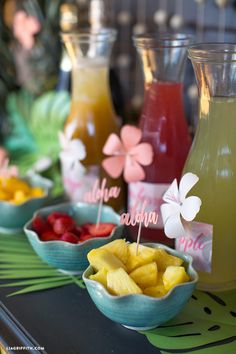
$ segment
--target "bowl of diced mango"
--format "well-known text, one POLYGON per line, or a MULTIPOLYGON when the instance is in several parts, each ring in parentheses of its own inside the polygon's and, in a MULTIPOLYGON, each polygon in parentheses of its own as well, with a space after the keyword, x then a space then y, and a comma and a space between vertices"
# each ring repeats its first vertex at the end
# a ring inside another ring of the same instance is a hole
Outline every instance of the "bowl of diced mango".
POLYGON ((24 224, 31 218, 35 211, 43 206, 49 198, 51 189, 53 185, 53 182, 36 174, 31 174, 24 178, 12 176, 8 177, 0 177, 0 232, 11 233, 22 231, 24 224))
POLYGON ((150 243, 140 244, 137 249, 137 243, 128 243, 123 239, 119 239, 111 242, 99 248, 91 250, 88 254, 88 258, 90 265, 83 274, 83 279, 86 285, 88 291, 96 307, 108 318, 130 329, 139 330, 147 330, 158 326, 170 320, 180 312, 192 294, 198 280, 198 276, 192 265, 192 260, 191 256, 177 251, 160 244, 150 243))

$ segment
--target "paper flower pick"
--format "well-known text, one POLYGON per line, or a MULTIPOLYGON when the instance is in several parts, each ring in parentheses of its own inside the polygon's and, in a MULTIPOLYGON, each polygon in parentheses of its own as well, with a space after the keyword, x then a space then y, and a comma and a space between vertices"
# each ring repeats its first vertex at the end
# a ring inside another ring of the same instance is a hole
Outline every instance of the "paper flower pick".
POLYGON ((114 133, 109 136, 103 148, 103 154, 110 156, 102 161, 102 165, 104 169, 112 178, 116 178, 120 177, 123 171, 124 178, 127 183, 132 182, 136 182, 145 179, 145 174, 144 170, 142 166, 147 166, 151 164, 153 160, 153 150, 151 144, 147 143, 140 143, 142 136, 142 132, 140 129, 130 125, 124 125, 120 133, 121 139, 114 133))
POLYGON ((191 221, 193 221, 200 209, 202 203, 200 197, 194 196, 186 197, 189 192, 198 181, 199 180, 198 176, 192 173, 186 173, 182 178, 179 185, 179 190, 176 178, 165 193, 162 199, 167 203, 161 204, 161 212, 163 220, 164 226, 164 230, 167 237, 172 238, 177 238, 188 235, 191 221))
POLYGON ((33 48, 34 42, 34 35, 38 33, 40 30, 41 26, 39 21, 36 17, 27 15, 25 11, 21 10, 17 11, 14 17, 13 24, 13 29, 14 35, 25 49, 29 50, 33 48))
POLYGON ((68 124, 65 130, 65 133, 61 132, 59 132, 59 140, 62 151, 60 153, 60 157, 64 164, 65 163, 68 169, 72 169, 77 173, 78 177, 84 175, 86 170, 86 168, 82 165, 80 161, 86 158, 86 151, 84 145, 80 139, 73 139, 73 135, 76 129, 77 125, 76 121, 72 121, 70 124, 68 124))

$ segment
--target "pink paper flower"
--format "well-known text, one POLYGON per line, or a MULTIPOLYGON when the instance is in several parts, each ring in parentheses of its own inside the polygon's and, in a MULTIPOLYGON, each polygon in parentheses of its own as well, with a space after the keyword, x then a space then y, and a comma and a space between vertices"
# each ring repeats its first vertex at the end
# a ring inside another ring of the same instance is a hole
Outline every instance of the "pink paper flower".
POLYGON ((25 49, 29 50, 33 48, 34 42, 34 35, 38 33, 39 32, 41 27, 40 23, 36 17, 32 16, 28 16, 25 11, 21 10, 17 11, 14 17, 13 24, 13 32, 15 37, 25 49))
POLYGON ((129 125, 125 125, 121 130, 121 139, 114 133, 109 136, 103 148, 103 154, 111 156, 103 160, 102 165, 106 172, 113 178, 117 178, 121 175, 123 171, 125 181, 128 183, 131 182, 136 182, 145 179, 145 174, 144 170, 141 166, 147 166, 151 164, 153 160, 153 150, 151 144, 147 143, 140 143, 142 136, 142 131, 134 126, 129 125))

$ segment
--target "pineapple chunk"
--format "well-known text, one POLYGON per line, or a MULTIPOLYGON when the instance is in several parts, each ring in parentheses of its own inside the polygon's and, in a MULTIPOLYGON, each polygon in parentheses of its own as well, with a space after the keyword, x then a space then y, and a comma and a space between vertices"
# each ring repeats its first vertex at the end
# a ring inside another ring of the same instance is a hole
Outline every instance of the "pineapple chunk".
POLYGON ((163 271, 169 266, 180 266, 183 264, 183 260, 180 258, 167 253, 164 249, 156 249, 155 260, 157 264, 158 269, 163 271))
POLYGON ((155 297, 159 298, 163 296, 168 292, 165 288, 164 285, 158 285, 150 287, 144 289, 143 293, 146 295, 153 297, 155 297))
POLYGON ((163 281, 165 289, 168 290, 172 289, 175 286, 181 283, 184 283, 190 280, 190 278, 186 272, 184 267, 180 266, 170 266, 168 267, 167 267, 163 275, 163 281))
POLYGON ((133 243, 128 245, 128 258, 126 264, 126 265, 128 272, 130 272, 136 268, 137 268, 145 264, 152 263, 155 257, 156 250, 147 246, 139 245, 138 250, 138 254, 136 254, 137 243, 133 243))
POLYGON ((121 260, 123 264, 125 264, 127 260, 128 256, 128 248, 125 240, 123 239, 117 239, 119 240, 115 240, 101 247, 101 248, 105 249, 113 254, 121 260))
POLYGON ((100 248, 96 249, 93 249, 88 253, 87 257, 92 267, 97 271, 103 268, 104 268, 108 271, 109 270, 113 270, 119 268, 124 268, 125 270, 125 265, 114 255, 108 251, 104 249, 100 248))
POLYGON ((90 277, 88 277, 92 280, 99 282, 103 285, 104 285, 105 288, 107 288, 107 270, 104 268, 100 269, 97 273, 90 275, 90 277))
POLYGON ((119 295, 138 294, 142 294, 142 291, 134 281, 127 273, 123 268, 118 268, 120 269, 112 270, 108 271, 107 276, 107 287, 110 292, 115 295, 119 295))
POLYGON ((156 285, 164 285, 163 282, 163 276, 164 272, 160 271, 158 271, 158 274, 157 281, 156 285))
POLYGON ((156 285, 157 281, 157 277, 158 273, 157 266, 155 262, 153 262, 139 267, 134 270, 129 274, 131 278, 135 281, 136 284, 142 288, 145 288, 150 287, 156 285))
POLYGON ((45 195, 45 191, 40 187, 32 187, 31 190, 30 196, 34 198, 39 198, 44 196, 45 195))
POLYGON ((13 176, 14 177, 12 177, 5 179, 5 184, 4 186, 6 191, 12 192, 13 193, 17 191, 21 191, 25 194, 30 194, 30 186, 24 181, 18 178, 13 176))

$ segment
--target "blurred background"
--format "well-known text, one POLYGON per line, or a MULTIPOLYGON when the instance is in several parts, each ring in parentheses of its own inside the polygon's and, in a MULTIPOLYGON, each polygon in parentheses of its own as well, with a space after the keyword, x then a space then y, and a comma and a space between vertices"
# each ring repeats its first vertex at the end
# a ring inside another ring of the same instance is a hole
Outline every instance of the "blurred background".
MULTIPOLYGON (((89 26, 98 29, 104 26, 114 27, 119 31, 112 55, 110 80, 113 100, 118 115, 122 117, 123 122, 137 122, 143 100, 143 81, 141 67, 132 40, 132 35, 148 31, 160 31, 183 32, 193 34, 195 42, 214 41, 236 42, 236 0, 230 0, 89 0, 49 0, 0 0, 0 123, 1 141, 8 150, 16 157, 23 152, 30 149, 34 151, 34 140, 27 131, 26 123, 45 113, 47 108, 46 99, 39 101, 40 97, 49 91, 61 92, 70 91, 70 64, 60 39, 60 32, 66 32, 89 26), (40 110, 36 108, 40 103, 40 110)), ((184 92, 187 116, 190 132, 194 134, 197 122, 197 91, 191 65, 189 61, 185 75, 185 88, 184 92)), ((29 166, 35 157, 25 163, 29 166)), ((37 135, 40 128, 36 125, 37 135)), ((41 145, 45 144, 42 137, 41 145)), ((58 114, 55 108, 54 115, 58 114)))

